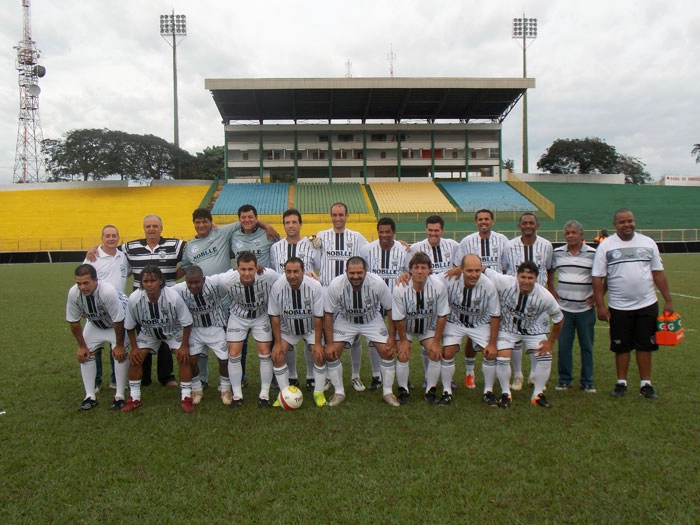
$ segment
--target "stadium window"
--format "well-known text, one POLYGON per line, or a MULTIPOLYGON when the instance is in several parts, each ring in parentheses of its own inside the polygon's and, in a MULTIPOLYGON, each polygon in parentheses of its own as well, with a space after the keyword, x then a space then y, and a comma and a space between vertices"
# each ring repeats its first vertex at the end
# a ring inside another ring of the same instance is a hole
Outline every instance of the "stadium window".
POLYGON ((492 159, 499 159, 499 149, 497 148, 489 148, 489 158, 492 159))
POLYGON ((387 152, 384 151, 380 152, 380 159, 386 159, 386 153, 387 152))
POLYGON ((338 141, 341 142, 351 142, 354 140, 354 136, 351 134, 339 134, 338 137, 338 141))
POLYGON ((249 160, 249 153, 247 151, 243 151, 245 152, 242 152, 242 160, 246 161, 249 160))
POLYGON ((371 142, 386 142, 387 138, 386 134, 372 134, 370 138, 371 142))
POLYGON ((408 159, 409 157, 409 151, 403 150, 401 153, 401 157, 404 159, 408 159))
POLYGON ((472 159, 476 159, 477 157, 477 152, 475 151, 471 151, 470 154, 470 158, 472 159))
POLYGON ((328 142, 328 135, 319 135, 319 142, 328 142))

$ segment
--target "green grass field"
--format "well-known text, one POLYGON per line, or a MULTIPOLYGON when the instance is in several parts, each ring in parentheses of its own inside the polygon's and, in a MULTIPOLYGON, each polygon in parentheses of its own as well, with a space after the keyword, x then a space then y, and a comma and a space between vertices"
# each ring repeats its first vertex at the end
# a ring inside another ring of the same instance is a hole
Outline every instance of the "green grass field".
MULTIPOLYGON (((555 373, 548 386, 552 410, 530 406, 528 389, 515 394, 511 410, 492 409, 481 403, 480 358, 477 370, 477 390, 458 389, 452 407, 428 407, 417 390, 407 407, 389 408, 376 392, 354 393, 346 366, 347 403, 337 408, 316 409, 309 396, 298 412, 257 409, 257 360, 250 356, 245 406, 235 411, 224 407, 211 387, 193 414, 181 413, 178 392, 155 385, 143 389, 144 407, 131 414, 110 412, 111 390, 102 390, 99 408, 83 414, 76 411, 83 395, 74 342, 64 319, 65 293, 73 281, 74 264, 0 266, 2 326, 0 337, 0 429, 2 440, 0 523, 477 523, 697 523, 700 504, 699 407, 700 359, 695 321, 700 314, 700 283, 696 278, 698 255, 668 255, 664 257, 676 309, 683 315, 687 341, 676 347, 662 347, 655 357, 653 379, 661 399, 652 402, 638 396, 636 366, 631 367, 629 396, 617 400, 608 395, 614 383, 614 362, 607 348, 607 326, 597 325, 595 376, 599 394, 589 395, 578 391, 554 392, 555 373)), ((411 381, 418 386, 423 379, 418 351, 412 359, 411 381)), ((459 353, 456 381, 462 381, 465 366, 459 353)), ((363 380, 369 382, 369 359, 363 358, 363 380)), ((305 364, 299 359, 300 377, 305 364)))

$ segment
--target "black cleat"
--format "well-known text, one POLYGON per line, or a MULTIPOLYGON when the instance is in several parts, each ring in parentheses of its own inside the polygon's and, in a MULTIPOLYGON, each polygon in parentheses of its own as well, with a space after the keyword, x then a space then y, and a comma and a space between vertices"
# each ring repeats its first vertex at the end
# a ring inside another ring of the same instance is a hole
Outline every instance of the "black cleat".
POLYGON ((627 385, 622 383, 616 383, 614 389, 610 394, 614 397, 620 398, 625 396, 627 392, 627 385))
POLYGON ((452 402, 452 394, 448 392, 445 391, 441 397, 438 401, 438 405, 445 406, 450 405, 452 402))
POLYGON ((499 404, 492 391, 489 391, 483 394, 483 400, 488 406, 492 406, 497 407, 498 405, 499 404))
POLYGON ((410 398, 410 394, 409 391, 401 387, 399 387, 398 392, 398 400, 401 405, 404 405, 408 403, 410 398))
POLYGON ((80 411, 88 411, 92 409, 98 405, 98 403, 97 399, 94 399, 87 397, 82 402, 78 409, 80 411))
POLYGON ((509 393, 502 393, 502 395, 498 405, 501 408, 510 408, 512 403, 512 399, 509 393))
POLYGON ((647 384, 640 388, 640 394, 644 397, 648 399, 656 399, 659 397, 658 396, 655 392, 654 388, 651 384, 647 384))
POLYGON ((309 392, 313 392, 315 389, 315 380, 311 378, 310 379, 306 379, 306 390, 309 392))
POLYGON ((289 386, 294 386, 299 387, 299 379, 297 378, 290 378, 289 381, 289 386))
POLYGON ((538 396, 531 400, 531 404, 545 408, 551 408, 551 404, 547 401, 543 393, 540 393, 538 396))
POLYGON ((241 398, 234 398, 229 406, 229 407, 233 409, 241 407, 243 403, 243 399, 241 398))
MULTIPOLYGON (((280 390, 278 382, 276 378, 274 376, 271 384, 271 388, 274 390, 280 390)), ((291 385, 291 380, 290 383, 291 385)))
POLYGON ((124 407, 125 403, 125 399, 121 399, 117 400, 116 397, 111 405, 110 410, 120 410, 124 407))
POLYGON ((370 384, 368 388, 371 391, 375 391, 379 389, 382 385, 382 381, 380 377, 373 376, 370 384))
POLYGON ((260 398, 258 400, 258 407, 263 409, 266 408, 271 408, 271 404, 269 400, 268 399, 260 398))
POLYGON ((426 402, 430 405, 435 405, 436 403, 436 388, 434 387, 424 394, 424 398, 426 402))

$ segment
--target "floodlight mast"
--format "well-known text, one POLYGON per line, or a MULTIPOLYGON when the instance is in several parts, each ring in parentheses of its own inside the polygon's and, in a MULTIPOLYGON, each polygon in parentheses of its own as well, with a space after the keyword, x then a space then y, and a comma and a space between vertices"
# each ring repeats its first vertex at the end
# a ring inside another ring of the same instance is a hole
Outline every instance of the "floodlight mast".
MULTIPOLYGON (((537 18, 526 18, 524 14, 522 18, 514 18, 512 36, 521 45, 523 52, 523 78, 527 78, 527 69, 526 50, 532 42, 528 43, 528 39, 533 40, 537 38, 537 18)), ((523 95, 523 109, 522 156, 523 160, 522 173, 528 173, 529 168, 528 141, 527 110, 527 89, 523 95)))
POLYGON ((186 15, 175 15, 174 11, 169 15, 160 15, 160 34, 168 44, 172 47, 173 91, 174 123, 174 145, 179 148, 179 125, 178 110, 177 75, 177 50, 178 36, 182 39, 187 36, 186 25, 186 15))
POLYGON ((37 80, 45 75, 46 69, 37 63, 41 53, 31 35, 31 9, 30 0, 22 0, 23 16, 23 39, 13 48, 17 50, 17 59, 16 66, 19 76, 18 80, 20 93, 17 140, 13 178, 13 182, 18 183, 41 182, 45 180, 45 172, 43 159, 41 155, 41 144, 44 139, 39 116, 39 100, 40 88, 37 80))

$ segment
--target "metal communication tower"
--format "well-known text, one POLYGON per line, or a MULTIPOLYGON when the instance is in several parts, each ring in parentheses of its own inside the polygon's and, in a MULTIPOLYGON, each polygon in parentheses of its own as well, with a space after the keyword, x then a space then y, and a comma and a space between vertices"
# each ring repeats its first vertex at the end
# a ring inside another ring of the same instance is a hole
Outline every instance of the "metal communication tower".
POLYGON ((46 69, 38 63, 40 52, 31 36, 31 23, 30 0, 22 0, 24 26, 23 31, 23 38, 15 48, 17 52, 17 61, 16 65, 19 75, 20 101, 17 138, 13 182, 19 183, 38 182, 45 180, 45 173, 43 160, 41 154, 41 144, 43 140, 43 135, 39 115, 39 99, 40 89, 37 80, 45 75, 46 69))

